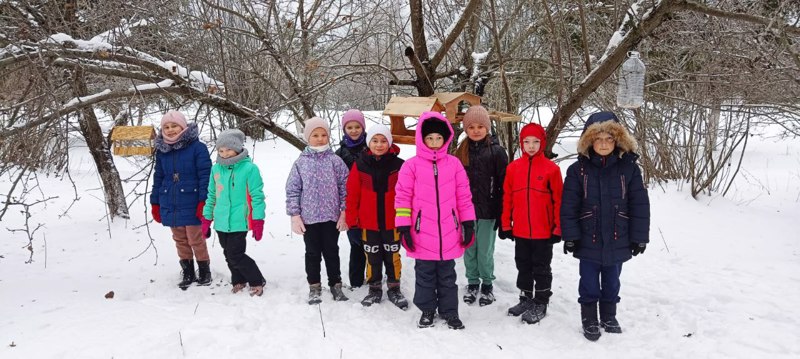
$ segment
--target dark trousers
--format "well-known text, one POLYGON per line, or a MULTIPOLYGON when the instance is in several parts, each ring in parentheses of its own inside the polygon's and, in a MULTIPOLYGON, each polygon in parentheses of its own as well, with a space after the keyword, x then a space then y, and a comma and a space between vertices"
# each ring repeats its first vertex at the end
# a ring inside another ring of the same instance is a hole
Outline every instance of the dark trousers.
POLYGON ((415 270, 416 278, 415 291, 413 301, 416 306, 424 312, 434 311, 438 310, 440 317, 447 318, 454 316, 458 316, 458 288, 456 284, 455 260, 438 261, 422 260, 417 259, 415 262, 415 270))
POLYGON ((394 230, 377 231, 363 230, 362 232, 363 248, 362 252, 366 252, 367 262, 367 281, 370 286, 381 286, 382 280, 381 268, 385 267, 387 278, 387 285, 392 286, 399 283, 402 268, 399 251, 400 249, 400 241, 394 230))
POLYGON ((515 242, 515 261, 518 272, 517 281, 516 285, 520 290, 528 292, 534 292, 533 301, 539 304, 548 304, 552 293, 551 287, 552 283, 552 274, 551 265, 553 253, 553 245, 549 244, 547 240, 533 240, 517 238, 515 242))
POLYGON ((336 227, 336 223, 332 221, 310 224, 305 224, 306 231, 304 235, 305 249, 305 268, 307 276, 307 280, 309 284, 321 283, 321 262, 324 257, 328 280, 328 285, 331 286, 341 282, 341 278, 339 252, 338 242, 339 232, 336 227))
POLYGON ((248 232, 225 232, 217 231, 218 236, 228 267, 231 272, 231 283, 235 285, 247 283, 251 286, 264 286, 265 280, 257 265, 254 260, 245 254, 246 248, 246 236, 248 232))
POLYGON ((364 281, 366 262, 366 256, 364 250, 362 236, 362 230, 357 228, 355 229, 351 229, 347 231, 347 236, 350 243, 349 275, 350 285, 354 287, 358 287, 363 285, 364 281))
POLYGON ((621 300, 618 295, 621 288, 620 279, 622 264, 610 265, 604 266, 598 263, 581 260, 579 266, 580 279, 579 282, 579 303, 586 304, 593 304, 598 302, 611 303, 617 303, 621 300))

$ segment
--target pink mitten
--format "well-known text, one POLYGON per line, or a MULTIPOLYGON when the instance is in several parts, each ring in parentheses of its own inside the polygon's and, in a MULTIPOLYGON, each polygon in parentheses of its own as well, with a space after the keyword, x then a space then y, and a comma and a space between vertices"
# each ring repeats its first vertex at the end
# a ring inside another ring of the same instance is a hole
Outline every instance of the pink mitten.
POLYGON ((262 238, 264 226, 264 220, 253 220, 252 223, 252 227, 253 237, 256 241, 260 241, 262 238))

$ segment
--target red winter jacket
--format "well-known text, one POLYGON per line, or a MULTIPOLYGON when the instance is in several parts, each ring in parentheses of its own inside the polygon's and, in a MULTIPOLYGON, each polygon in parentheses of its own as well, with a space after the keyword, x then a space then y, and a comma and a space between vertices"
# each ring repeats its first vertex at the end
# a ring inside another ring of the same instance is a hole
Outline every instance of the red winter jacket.
POLYGON ((368 152, 357 158, 352 167, 347 182, 346 213, 346 221, 349 227, 365 229, 374 231, 385 230, 391 230, 395 228, 395 211, 394 207, 395 195, 395 186, 397 182, 399 170, 405 161, 397 157, 400 150, 396 145, 392 145, 388 153, 378 158, 368 152))
POLYGON ((561 236, 560 221, 560 212, 563 184, 560 168, 542 154, 546 146, 544 129, 540 125, 531 123, 522 128, 520 135, 520 145, 523 150, 523 156, 510 163, 506 170, 506 175, 504 183, 503 208, 501 229, 506 230, 511 229, 515 238, 544 240, 548 239, 553 235, 561 236), (541 140, 540 151, 531 156, 524 152, 523 139, 529 136, 535 136, 541 140))

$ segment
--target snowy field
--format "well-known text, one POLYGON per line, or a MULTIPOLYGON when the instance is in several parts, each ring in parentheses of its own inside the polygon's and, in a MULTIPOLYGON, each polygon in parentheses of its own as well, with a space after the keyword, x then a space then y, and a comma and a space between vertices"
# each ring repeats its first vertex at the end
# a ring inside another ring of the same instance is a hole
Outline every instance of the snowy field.
MULTIPOLYGON (((563 254, 557 244, 553 261, 554 291, 547 317, 538 325, 527 325, 505 313, 517 300, 512 242, 497 240, 495 304, 486 307, 459 305, 466 330, 450 330, 438 318, 435 327, 421 330, 415 326, 421 312, 413 306, 404 312, 385 301, 367 309, 358 304, 368 290, 364 287, 346 292, 351 301, 334 303, 326 289, 321 306, 307 306, 303 240, 292 233, 284 208, 284 185, 288 171, 299 152, 284 143, 270 141, 247 145, 264 176, 267 206, 264 240, 249 242, 248 254, 256 260, 268 281, 264 297, 232 293, 221 247, 214 236, 209 240, 214 281, 211 287, 192 287, 185 292, 178 289, 179 265, 169 230, 154 222, 144 228, 147 196, 132 203, 132 219, 106 223, 98 175, 86 148, 75 148, 70 166, 81 199, 61 218, 74 193, 69 181, 41 176, 42 191, 60 198, 36 207, 32 222, 45 224, 33 240, 34 260, 30 264, 25 233, 7 231, 25 223, 16 206, 1 222, 0 259, 0 358, 445 358, 800 358, 800 243, 800 141, 758 136, 751 139, 742 170, 728 196, 712 195, 693 200, 686 185, 670 184, 650 187, 652 210, 651 242, 645 253, 624 264, 618 317, 625 333, 618 335, 604 334, 597 343, 582 338, 577 298, 578 260, 563 254), (152 248, 131 260, 150 245, 148 232, 154 237, 158 255, 152 248), (103 297, 114 290, 113 300, 103 297)), ((402 287, 409 300, 414 292, 413 261, 404 257, 402 287)), ((137 165, 116 157, 123 179, 137 172, 137 165)), ((349 245, 344 234, 340 238, 343 278, 346 274, 349 245)), ((457 261, 460 289, 465 287, 463 262, 457 261)), ((7 192, 11 185, 9 177, 0 178, 0 191, 7 192)), ((413 147, 403 145, 401 157, 413 156, 413 147)), ((574 139, 563 144, 574 151, 574 139)))

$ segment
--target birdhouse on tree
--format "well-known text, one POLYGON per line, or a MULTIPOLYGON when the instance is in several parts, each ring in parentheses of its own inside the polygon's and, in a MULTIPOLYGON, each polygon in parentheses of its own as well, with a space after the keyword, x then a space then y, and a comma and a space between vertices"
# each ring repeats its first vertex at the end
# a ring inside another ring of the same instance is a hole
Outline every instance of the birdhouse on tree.
POLYGON ((478 96, 470 93, 462 92, 450 92, 446 93, 437 93, 429 97, 407 97, 393 96, 387 104, 383 112, 383 116, 389 116, 391 123, 391 131, 394 143, 407 144, 415 144, 415 130, 408 129, 405 124, 405 119, 408 117, 418 118, 425 111, 444 112, 447 119, 452 123, 456 123, 460 122, 469 106, 480 105, 482 99, 478 96))
POLYGON ((116 126, 112 131, 111 138, 113 149, 113 154, 121 156, 133 156, 135 155, 150 156, 154 153, 154 142, 156 135, 154 128, 151 126, 116 126))

